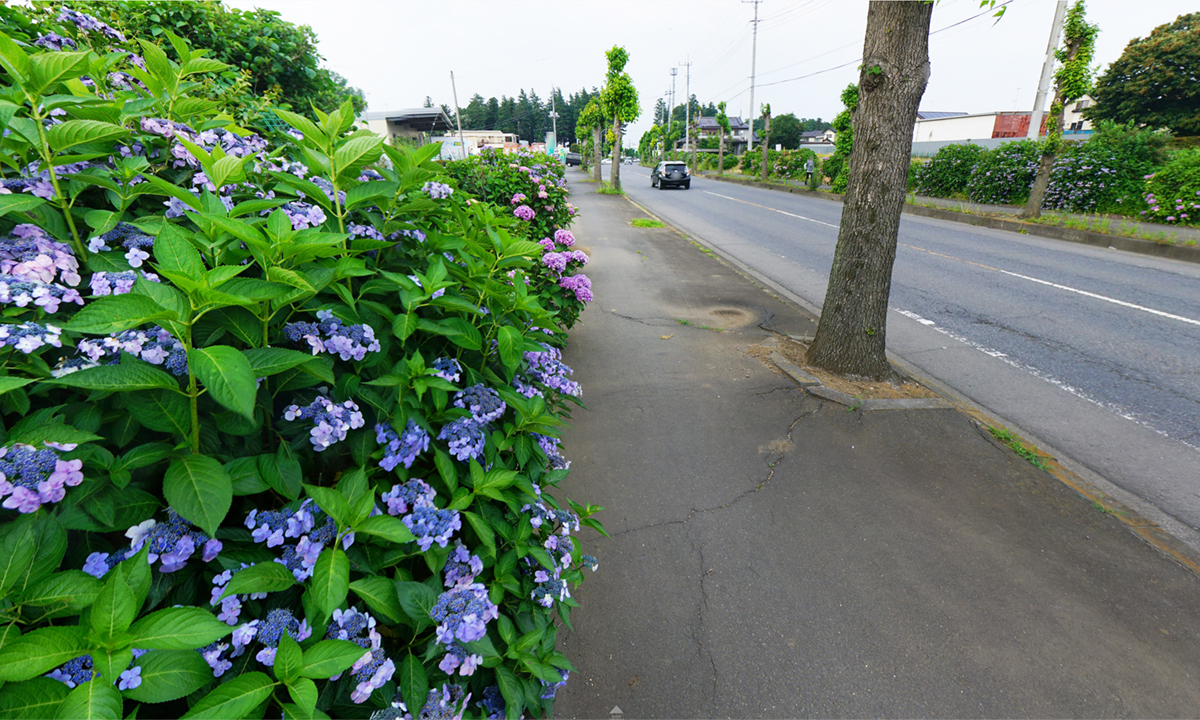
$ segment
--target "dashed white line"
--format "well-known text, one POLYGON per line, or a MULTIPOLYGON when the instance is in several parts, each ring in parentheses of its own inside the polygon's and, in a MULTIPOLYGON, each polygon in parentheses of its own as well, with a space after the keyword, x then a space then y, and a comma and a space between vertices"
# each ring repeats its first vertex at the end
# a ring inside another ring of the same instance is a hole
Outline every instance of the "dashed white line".
POLYGON ((772 211, 794 218, 823 225, 832 228, 838 229, 839 226, 814 219, 767 206, 716 193, 709 191, 702 191, 707 194, 733 201, 772 211))

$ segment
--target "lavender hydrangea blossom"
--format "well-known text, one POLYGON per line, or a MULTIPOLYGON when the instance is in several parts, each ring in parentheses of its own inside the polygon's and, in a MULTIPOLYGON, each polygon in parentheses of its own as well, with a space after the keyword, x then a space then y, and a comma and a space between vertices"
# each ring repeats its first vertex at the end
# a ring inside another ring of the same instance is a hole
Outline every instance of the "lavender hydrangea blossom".
POLYGON ((531 379, 559 392, 576 397, 581 396, 582 390, 579 384, 568 379, 569 375, 574 371, 561 360, 561 351, 549 345, 542 344, 543 351, 523 353, 528 366, 527 376, 531 379))
POLYGON ((75 487, 83 481, 82 460, 76 459, 67 461, 60 459, 55 450, 71 451, 77 448, 75 444, 55 444, 53 448, 40 449, 24 444, 15 444, 10 447, 0 447, 0 498, 4 498, 3 507, 25 514, 36 512, 43 504, 57 503, 65 497, 65 487, 75 487))
POLYGON ((527 221, 531 221, 536 216, 536 212, 532 208, 527 205, 522 204, 513 210, 513 215, 518 218, 527 221))
POLYGON ((136 554, 144 546, 149 545, 148 559, 151 565, 161 560, 159 570, 163 573, 171 573, 183 568, 198 548, 202 550, 202 562, 210 562, 217 557, 223 546, 220 540, 207 536, 168 506, 168 518, 165 523, 150 519, 128 529, 125 534, 131 541, 130 552, 136 554))
POLYGON ((414 420, 410 418, 407 422, 403 434, 398 434, 389 423, 381 423, 376 425, 375 430, 378 443, 385 447, 385 453, 379 464, 383 468, 388 471, 392 471, 398 464, 403 464, 405 468, 410 468, 418 455, 429 448, 430 438, 427 432, 416 424, 414 420))
POLYGON ((559 286, 567 290, 574 292, 576 299, 580 302, 591 302, 593 299, 590 280, 586 275, 580 274, 572 276, 564 277, 560 279, 559 286))
POLYGON ((482 427, 470 418, 459 418, 443 426, 437 439, 447 441, 450 453, 460 461, 465 462, 469 459, 480 459, 483 455, 486 438, 482 427))
POLYGON ((443 509, 438 509, 431 504, 415 506, 410 513, 401 518, 406 527, 412 532, 422 552, 427 551, 435 541, 441 547, 446 548, 454 532, 462 528, 461 518, 457 510, 443 509))
POLYGON ((455 383, 459 381, 462 368, 457 359, 446 357, 438 357, 433 362, 431 367, 435 370, 434 375, 455 383))
POLYGON ((0 275, 0 303, 25 307, 32 304, 36 307, 40 307, 48 313, 56 313, 61 304, 74 302, 79 305, 85 304, 82 297, 76 289, 56 284, 49 284, 38 282, 32 282, 10 275, 0 275))
POLYGON ((441 690, 435 689, 430 690, 424 704, 416 720, 461 720, 471 697, 471 693, 466 693, 460 685, 443 685, 441 690))
POLYGON ((0 324, 0 348, 11 347, 28 354, 45 345, 62 348, 61 329, 52 325, 43 325, 31 322, 18 325, 0 324))
POLYGON ((61 36, 52 32, 40 35, 33 45, 39 46, 51 51, 61 51, 67 48, 74 51, 77 47, 75 41, 69 38, 61 36))
POLYGON ((410 508, 414 509, 418 507, 432 507, 437 492, 420 478, 413 478, 403 484, 394 484, 389 491, 382 494, 381 499, 386 503, 388 515, 396 516, 403 515, 409 512, 410 508))
POLYGON ((365 423, 362 413, 354 402, 348 400, 339 404, 323 396, 319 396, 308 406, 302 408, 295 404, 285 409, 283 418, 289 422, 298 419, 311 420, 314 426, 310 432, 310 440, 316 452, 321 452, 336 443, 345 439, 349 430, 363 427, 365 423))
POLYGON ((185 347, 166 330, 157 325, 148 331, 136 330, 128 330, 101 340, 81 340, 77 346, 78 351, 94 364, 106 361, 110 364, 118 363, 122 351, 155 365, 162 365, 176 377, 186 376, 188 372, 187 355, 185 347))
POLYGON ((479 425, 498 420, 506 410, 506 405, 495 390, 487 387, 482 384, 476 384, 457 393, 454 397, 453 406, 466 409, 470 412, 470 420, 479 425))
POLYGON ((292 342, 306 341, 312 350, 313 356, 325 351, 337 355, 343 360, 363 360, 367 352, 378 352, 382 348, 371 327, 365 324, 353 325, 346 325, 329 310, 322 310, 317 312, 318 322, 295 322, 285 325, 284 334, 292 342))
POLYGON ((257 619, 238 627, 231 636, 233 651, 231 657, 238 657, 252 641, 256 640, 264 646, 255 656, 256 660, 266 666, 273 666, 278 645, 285 633, 298 643, 311 637, 312 631, 306 620, 297 620, 290 610, 278 607, 268 613, 265 619, 257 619))
POLYGON ((13 228, 11 237, 0 238, 0 273, 32 283, 48 284, 57 281, 73 287, 80 283, 81 278, 78 272, 79 264, 72 250, 67 244, 55 241, 40 228, 30 224, 20 224, 13 228))
POLYGON ((118 295, 130 293, 139 276, 151 282, 162 282, 157 274, 131 270, 120 272, 112 272, 100 271, 93 274, 89 284, 93 295, 97 297, 109 295, 118 295))
POLYGON ((426 193, 432 199, 436 200, 450 197, 454 191, 449 185, 443 183, 432 181, 427 181, 422 188, 422 192, 426 193))
POLYGON ((478 556, 471 554, 469 550, 459 542, 448 559, 444 568, 445 577, 444 582, 445 587, 450 588, 462 585, 470 585, 483 570, 482 562, 478 556))

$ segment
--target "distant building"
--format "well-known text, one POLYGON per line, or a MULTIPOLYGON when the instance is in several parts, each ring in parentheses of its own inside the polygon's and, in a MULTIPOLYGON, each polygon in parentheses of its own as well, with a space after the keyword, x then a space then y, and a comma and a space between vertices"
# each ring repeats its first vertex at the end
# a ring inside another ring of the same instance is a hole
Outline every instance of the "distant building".
MULTIPOLYGON (((725 137, 726 151, 734 155, 741 155, 746 149, 750 136, 750 127, 739 117, 728 117, 731 133, 725 137)), ((718 137, 720 129, 715 117, 702 117, 698 117, 698 126, 697 137, 701 139, 718 137)), ((756 134, 755 141, 759 140, 756 134)))
POLYGON ((819 130, 804 132, 801 134, 800 143, 804 144, 823 143, 832 143, 836 141, 836 133, 830 128, 825 130, 819 130))
POLYGON ((450 118, 439 108, 414 108, 391 111, 371 111, 363 113, 360 120, 364 122, 367 129, 381 136, 389 143, 398 138, 403 138, 422 146, 430 141, 430 136, 435 132, 450 131, 452 127, 450 118))
MULTIPOLYGON (((461 140, 466 146, 467 154, 476 156, 484 147, 515 151, 521 146, 518 136, 514 133, 506 133, 496 130, 463 130, 461 134, 461 140)), ((447 132, 444 136, 431 138, 431 141, 443 143, 441 156, 446 159, 463 157, 460 141, 460 136, 457 131, 447 132)))
MULTIPOLYGON (((1021 111, 1000 111, 984 113, 944 112, 919 111, 913 133, 913 142, 960 142, 990 139, 1019 139, 1027 137, 1032 113, 1021 111)), ((1085 97, 1064 108, 1063 132, 1066 138, 1085 136, 1092 132, 1091 124, 1081 116, 1080 111, 1092 103, 1091 98, 1085 97)), ((1039 135, 1045 136, 1047 115, 1043 115, 1039 135)))

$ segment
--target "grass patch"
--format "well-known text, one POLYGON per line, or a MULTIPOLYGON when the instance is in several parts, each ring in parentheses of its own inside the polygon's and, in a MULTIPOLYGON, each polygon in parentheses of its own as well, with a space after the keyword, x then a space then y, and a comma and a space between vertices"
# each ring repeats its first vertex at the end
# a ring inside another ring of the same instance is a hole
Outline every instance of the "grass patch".
POLYGON ((685 319, 676 319, 676 322, 680 325, 694 327, 701 329, 717 332, 719 333, 724 332, 724 328, 720 328, 692 322, 685 319))
POLYGON ((624 195, 625 193, 621 190, 612 186, 611 183, 602 181, 599 185, 597 191, 598 194, 613 195, 624 195))
POLYGON ((1021 438, 1006 428, 1000 427, 989 427, 988 429, 991 435, 1009 447, 1015 452, 1036 467, 1043 470, 1048 470, 1045 461, 1038 455, 1036 447, 1026 445, 1021 438))
POLYGON ((632 227, 645 228, 660 228, 665 227, 665 224, 660 221, 648 218, 636 218, 631 221, 632 227))

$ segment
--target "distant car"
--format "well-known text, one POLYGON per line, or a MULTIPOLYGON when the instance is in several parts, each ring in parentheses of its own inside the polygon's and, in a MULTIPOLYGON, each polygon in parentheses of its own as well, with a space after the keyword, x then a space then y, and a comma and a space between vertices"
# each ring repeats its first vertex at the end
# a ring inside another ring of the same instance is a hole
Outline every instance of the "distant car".
POLYGON ((611 159, 610 157, 606 157, 601 160, 601 165, 606 165, 611 164, 611 159))
POLYGON ((568 152, 565 156, 565 162, 566 166, 580 166, 582 161, 580 153, 574 152, 568 152))
POLYGON ((651 174, 651 186, 661 190, 670 186, 681 187, 689 190, 691 177, 689 169, 684 162, 674 161, 665 161, 658 164, 651 174))
POLYGON ((631 157, 623 157, 622 164, 629 165, 633 165, 635 160, 631 157))

